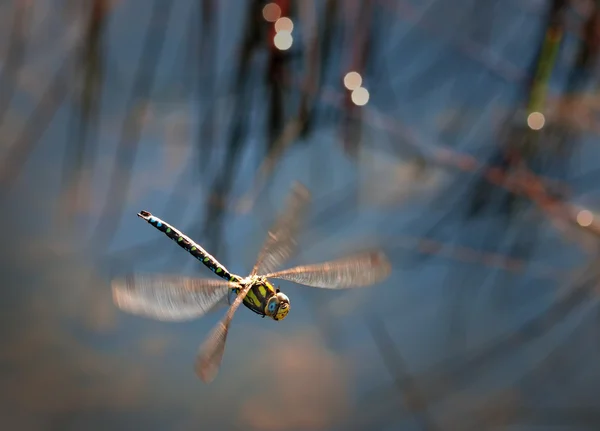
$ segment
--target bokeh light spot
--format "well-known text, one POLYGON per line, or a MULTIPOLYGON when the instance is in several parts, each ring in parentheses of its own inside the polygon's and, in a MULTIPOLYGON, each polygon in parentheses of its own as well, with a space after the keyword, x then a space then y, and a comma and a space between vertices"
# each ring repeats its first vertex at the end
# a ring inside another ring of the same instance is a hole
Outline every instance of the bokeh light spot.
POLYGON ((349 90, 354 90, 358 88, 362 85, 362 79, 361 75, 357 72, 353 71, 347 73, 344 77, 344 86, 349 90))
POLYGON ((279 18, 281 15, 281 10, 279 6, 275 3, 269 3, 264 6, 262 11, 263 17, 266 21, 271 22, 276 22, 279 18))
POLYGON ((369 93, 367 89, 363 87, 359 87, 359 88, 354 89, 351 94, 351 99, 353 103, 359 106, 363 106, 367 104, 369 100, 370 96, 369 93))
POLYGON ((588 210, 581 210, 577 215, 577 222, 580 226, 585 227, 589 226, 592 224, 594 217, 592 213, 588 210))
POLYGON ((286 17, 278 18, 274 25, 276 32, 287 32, 291 33, 294 27, 293 23, 290 18, 286 17))
POLYGON ((542 129, 545 123, 545 118, 543 114, 539 112, 534 112, 530 113, 527 119, 527 123, 530 128, 534 130, 538 130, 542 129))
POLYGON ((292 45, 293 41, 293 39, 290 33, 286 31, 280 31, 275 35, 274 39, 274 43, 276 47, 280 50, 285 50, 289 49, 292 45))

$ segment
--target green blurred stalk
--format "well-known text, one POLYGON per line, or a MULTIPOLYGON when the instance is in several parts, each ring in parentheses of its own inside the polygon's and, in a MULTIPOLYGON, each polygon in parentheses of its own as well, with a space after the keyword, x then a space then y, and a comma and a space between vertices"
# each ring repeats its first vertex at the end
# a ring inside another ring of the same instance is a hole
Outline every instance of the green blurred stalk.
POLYGON ((528 113, 537 112, 542 112, 545 103, 548 90, 548 83, 555 64, 557 55, 563 36, 563 32, 562 28, 557 28, 553 26, 547 30, 536 73, 534 79, 527 109, 528 113))

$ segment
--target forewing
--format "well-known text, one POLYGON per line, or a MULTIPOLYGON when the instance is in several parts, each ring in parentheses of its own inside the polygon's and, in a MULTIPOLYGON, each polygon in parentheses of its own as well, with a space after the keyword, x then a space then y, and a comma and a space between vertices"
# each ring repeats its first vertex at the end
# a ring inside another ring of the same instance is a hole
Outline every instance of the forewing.
POLYGON ((281 267, 296 251, 296 237, 307 210, 310 199, 310 193, 304 186, 299 183, 294 183, 291 190, 285 209, 278 217, 270 229, 264 244, 260 252, 256 263, 251 274, 252 275, 262 274, 274 271, 281 267))
POLYGON ((278 278, 313 287, 333 289, 339 289, 368 286, 384 280, 390 275, 391 266, 383 251, 370 251, 323 263, 297 267, 273 273, 267 274, 267 278, 278 278))
POLYGON ((222 361, 227 337, 230 324, 234 314, 239 307, 252 285, 247 285, 239 294, 228 310, 224 318, 218 323, 202 345, 200 346, 196 360, 195 369, 196 373, 201 380, 206 383, 210 383, 216 377, 222 361))
POLYGON ((230 288, 239 286, 224 280, 192 278, 173 276, 133 274, 112 281, 113 302, 122 310, 129 313, 164 321, 184 321, 200 317, 208 312, 227 295, 230 288))

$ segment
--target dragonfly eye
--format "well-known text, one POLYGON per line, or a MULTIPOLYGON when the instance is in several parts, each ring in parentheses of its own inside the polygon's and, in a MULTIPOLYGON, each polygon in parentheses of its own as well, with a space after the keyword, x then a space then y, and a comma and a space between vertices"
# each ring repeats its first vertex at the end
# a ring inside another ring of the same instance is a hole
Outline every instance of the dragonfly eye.
POLYGON ((277 295, 277 297, 280 303, 289 303, 289 298, 284 294, 280 292, 278 292, 277 295))
POLYGON ((268 301, 267 308, 267 314, 272 315, 274 315, 277 309, 278 304, 278 300, 277 297, 273 297, 268 301))

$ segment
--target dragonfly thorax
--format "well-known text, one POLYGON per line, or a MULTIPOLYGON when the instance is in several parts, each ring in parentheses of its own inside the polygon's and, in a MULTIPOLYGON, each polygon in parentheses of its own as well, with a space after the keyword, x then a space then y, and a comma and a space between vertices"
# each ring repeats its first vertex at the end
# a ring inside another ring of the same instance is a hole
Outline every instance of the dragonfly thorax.
POLYGON ((236 295, 246 287, 250 287, 243 301, 244 305, 252 311, 260 315, 269 317, 277 321, 283 320, 289 312, 290 306, 289 298, 284 294, 279 291, 279 289, 272 285, 265 276, 257 275, 252 275, 244 278, 238 281, 240 288, 236 289, 236 295))

